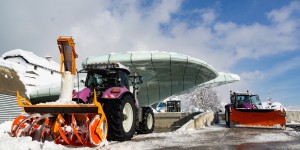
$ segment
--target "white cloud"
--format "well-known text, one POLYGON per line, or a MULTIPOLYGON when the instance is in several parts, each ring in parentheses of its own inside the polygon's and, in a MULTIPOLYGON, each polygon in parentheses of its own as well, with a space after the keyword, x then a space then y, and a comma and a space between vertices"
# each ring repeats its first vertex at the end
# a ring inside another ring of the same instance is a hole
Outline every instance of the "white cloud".
MULTIPOLYGON (((102 11, 95 16, 84 22, 76 24, 71 30, 73 35, 75 35, 75 40, 79 42, 78 47, 79 54, 84 58, 90 55, 96 55, 105 54, 111 52, 119 52, 135 50, 155 50, 172 51, 189 55, 203 59, 221 71, 230 71, 231 67, 238 62, 248 58, 259 59, 263 57, 297 49, 299 46, 298 37, 299 37, 297 20, 289 16, 293 13, 289 13, 284 21, 277 21, 272 19, 283 15, 287 10, 296 11, 295 5, 299 3, 292 3, 282 9, 272 11, 267 17, 271 20, 271 24, 267 25, 256 23, 248 25, 243 25, 232 22, 221 22, 217 20, 218 13, 212 9, 207 9, 197 10, 196 13, 200 16, 200 20, 192 20, 194 26, 190 27, 188 22, 184 20, 172 19, 171 15, 175 13, 180 13, 180 1, 160 1, 151 5, 148 9, 144 11, 135 3, 114 3, 114 9, 102 11), (167 24, 169 29, 166 33, 161 32, 160 24, 167 24), (87 53, 79 53, 86 50, 90 51, 87 53)), ((240 73, 241 81, 238 83, 221 87, 219 91, 224 100, 228 99, 229 90, 242 91, 251 90, 255 90, 259 82, 265 79, 267 72, 269 77, 280 71, 272 69, 273 70, 252 70, 240 73)))
POLYGON ((85 21, 77 24, 71 28, 71 32, 76 38, 79 53, 88 49, 90 53, 84 53, 83 56, 104 54, 112 51, 116 52, 120 51, 139 50, 156 50, 173 51, 190 55, 201 58, 207 61, 218 69, 227 70, 239 60, 247 58, 253 58, 257 59, 263 57, 297 49, 299 45, 298 39, 299 35, 298 31, 299 27, 297 20, 290 16, 295 11, 300 11, 294 6, 300 3, 292 3, 282 9, 274 10, 267 15, 272 22, 271 26, 257 23, 246 25, 242 25, 231 22, 221 22, 217 21, 218 14, 212 9, 197 10, 202 19, 193 28, 189 27, 189 22, 177 19, 172 19, 172 14, 180 13, 181 1, 157 1, 148 8, 144 10, 136 3, 124 2, 120 3, 115 3, 112 10, 108 9, 85 21), (167 34, 162 32, 160 26, 162 24, 167 24, 169 29, 167 34), (285 18, 285 22, 277 21, 273 18, 285 18), (290 13, 284 13, 289 9, 290 13))
MULTIPOLYGON (((295 1, 279 9, 273 10, 266 14, 266 18, 271 22, 267 24, 256 23, 250 24, 240 24, 233 22, 225 22, 217 20, 219 15, 217 11, 211 8, 204 8, 190 11, 200 16, 199 18, 194 20, 182 19, 172 16, 177 14, 184 15, 183 10, 181 10, 182 0, 172 1, 156 1, 152 2, 146 7, 142 7, 142 2, 136 0, 110 1, 53 1, 40 3, 35 1, 29 1, 18 3, 12 2, 0 3, 0 14, 3 23, 0 27, 1 32, 0 39, 2 47, 8 47, 17 43, 19 47, 13 47, 31 50, 40 55, 50 54, 58 58, 58 52, 55 40, 60 35, 70 35, 74 36, 79 57, 79 63, 88 56, 105 54, 112 52, 120 52, 136 50, 153 50, 172 51, 193 56, 202 59, 215 67, 217 70, 227 72, 240 61, 244 59, 261 59, 266 56, 270 56, 296 50, 300 48, 300 23, 299 19, 300 3, 295 1), (161 28, 162 24, 166 26, 166 30, 161 28), (192 21, 193 26, 189 25, 192 21)), ((265 70, 250 70, 241 74, 241 81, 236 84, 232 84, 237 88, 243 89, 250 86, 254 81, 265 77, 265 70)))
POLYGON ((279 9, 273 10, 267 14, 268 18, 275 22, 279 22, 280 23, 288 21, 293 18, 293 19, 296 19, 292 17, 295 16, 292 14, 295 14, 296 12, 296 14, 300 12, 300 3, 296 1, 291 2, 290 4, 279 9))

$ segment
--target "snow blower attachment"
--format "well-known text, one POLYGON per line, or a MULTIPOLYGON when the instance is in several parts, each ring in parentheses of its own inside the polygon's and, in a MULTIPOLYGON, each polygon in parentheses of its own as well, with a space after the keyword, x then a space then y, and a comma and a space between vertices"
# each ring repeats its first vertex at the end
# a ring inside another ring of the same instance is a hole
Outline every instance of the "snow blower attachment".
POLYGON ((238 93, 234 92, 230 94, 231 103, 226 105, 225 108, 225 121, 227 126, 229 127, 232 125, 241 125, 247 127, 253 127, 274 128, 282 128, 284 129, 286 125, 286 113, 284 109, 285 108, 277 109, 264 109, 258 95, 254 95, 248 92, 244 93, 238 93))
POLYGON ((57 40, 61 56, 60 68, 62 75, 62 88, 60 97, 56 104, 40 104, 32 105, 30 101, 20 96, 17 91, 17 102, 23 109, 24 113, 18 116, 13 122, 11 128, 11 136, 15 137, 26 136, 30 136, 34 140, 45 142, 45 140, 52 141, 58 144, 73 145, 98 146, 104 143, 106 140, 108 129, 107 120, 101 104, 98 102, 95 90, 91 90, 90 94, 91 103, 87 104, 79 104, 73 101, 72 102, 73 90, 72 79, 76 72, 76 65, 75 60, 77 56, 75 52, 74 45, 75 45, 72 37, 59 37, 57 40))

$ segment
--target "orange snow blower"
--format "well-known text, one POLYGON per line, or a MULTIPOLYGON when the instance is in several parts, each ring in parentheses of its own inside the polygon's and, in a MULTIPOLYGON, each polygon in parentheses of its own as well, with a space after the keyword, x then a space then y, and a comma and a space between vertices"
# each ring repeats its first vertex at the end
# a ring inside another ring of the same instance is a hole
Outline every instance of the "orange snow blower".
POLYGON ((227 126, 229 127, 232 125, 239 125, 247 127, 253 127, 274 128, 282 128, 284 129, 286 125, 286 113, 284 109, 285 108, 275 109, 271 109, 263 108, 263 107, 258 95, 255 95, 248 92, 244 93, 238 93, 234 92, 230 94, 231 103, 226 105, 225 108, 225 121, 227 126))
POLYGON ((71 145, 99 146, 106 141, 107 133, 108 129, 107 120, 101 104, 98 102, 95 90, 89 93, 89 98, 93 101, 89 104, 79 104, 73 101, 74 96, 73 93, 73 87, 72 79, 76 72, 76 64, 75 60, 77 57, 75 50, 75 45, 72 37, 59 37, 57 40, 61 56, 60 69, 62 75, 61 94, 59 100, 53 104, 31 104, 30 101, 20 96, 17 91, 17 102, 23 109, 24 113, 18 116, 13 122, 11 128, 11 136, 15 137, 26 136, 30 136, 34 140, 45 142, 45 140, 52 141, 58 144, 71 145))

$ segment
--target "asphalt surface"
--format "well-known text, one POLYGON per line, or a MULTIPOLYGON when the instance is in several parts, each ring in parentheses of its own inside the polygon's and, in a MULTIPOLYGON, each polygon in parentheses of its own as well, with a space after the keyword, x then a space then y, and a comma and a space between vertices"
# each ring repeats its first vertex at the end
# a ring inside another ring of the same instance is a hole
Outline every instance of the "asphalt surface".
POLYGON ((211 127, 207 127, 203 129, 197 130, 179 131, 149 134, 145 135, 136 135, 131 141, 121 142, 111 142, 103 149, 144 149, 167 150, 181 150, 183 149, 208 150, 266 150, 271 149, 269 150, 295 149, 300 150, 300 133, 292 128, 287 128, 286 130, 278 129, 247 128, 243 127, 237 127, 227 128, 224 123, 219 125, 215 125, 211 127))
MULTIPOLYGON (((272 150, 277 149, 300 149, 300 142, 299 135, 293 132, 285 130, 273 129, 246 128, 244 127, 234 127, 226 130, 220 131, 212 131, 208 132, 203 135, 209 138, 205 140, 201 139, 197 139, 193 142, 200 144, 198 145, 187 148, 190 149, 210 149, 215 150, 213 149, 234 150, 236 149, 241 150, 264 150, 268 149, 272 150)), ((177 149, 186 149, 184 148, 178 147, 177 149)), ((224 127, 225 129, 225 124, 224 127)))

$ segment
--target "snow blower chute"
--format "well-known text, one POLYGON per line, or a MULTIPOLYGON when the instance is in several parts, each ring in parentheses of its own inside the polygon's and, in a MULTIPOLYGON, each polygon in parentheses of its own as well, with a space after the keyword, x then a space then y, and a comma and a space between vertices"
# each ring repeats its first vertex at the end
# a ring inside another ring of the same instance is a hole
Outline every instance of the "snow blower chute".
POLYGON ((227 126, 229 127, 232 125, 239 125, 247 127, 253 127, 274 128, 282 128, 284 129, 286 125, 286 113, 284 109, 285 108, 275 109, 271 109, 263 108, 263 107, 258 95, 252 94, 248 92, 245 93, 231 92, 230 96, 231 102, 231 103, 226 105, 225 108, 225 121, 227 126))
POLYGON ((31 104, 30 101, 20 96, 17 91, 17 102, 22 107, 24 112, 13 121, 11 129, 11 136, 15 137, 26 136, 30 136, 34 140, 45 142, 45 140, 52 141, 58 144, 72 145, 99 146, 106 140, 108 128, 106 117, 101 105, 97 100, 96 92, 92 90, 88 93, 90 101, 90 103, 76 103, 74 100, 72 79, 76 72, 76 64, 75 60, 77 57, 75 50, 75 44, 72 37, 59 37, 57 40, 61 58, 60 65, 60 70, 62 75, 61 92, 59 99, 53 104, 31 104))

